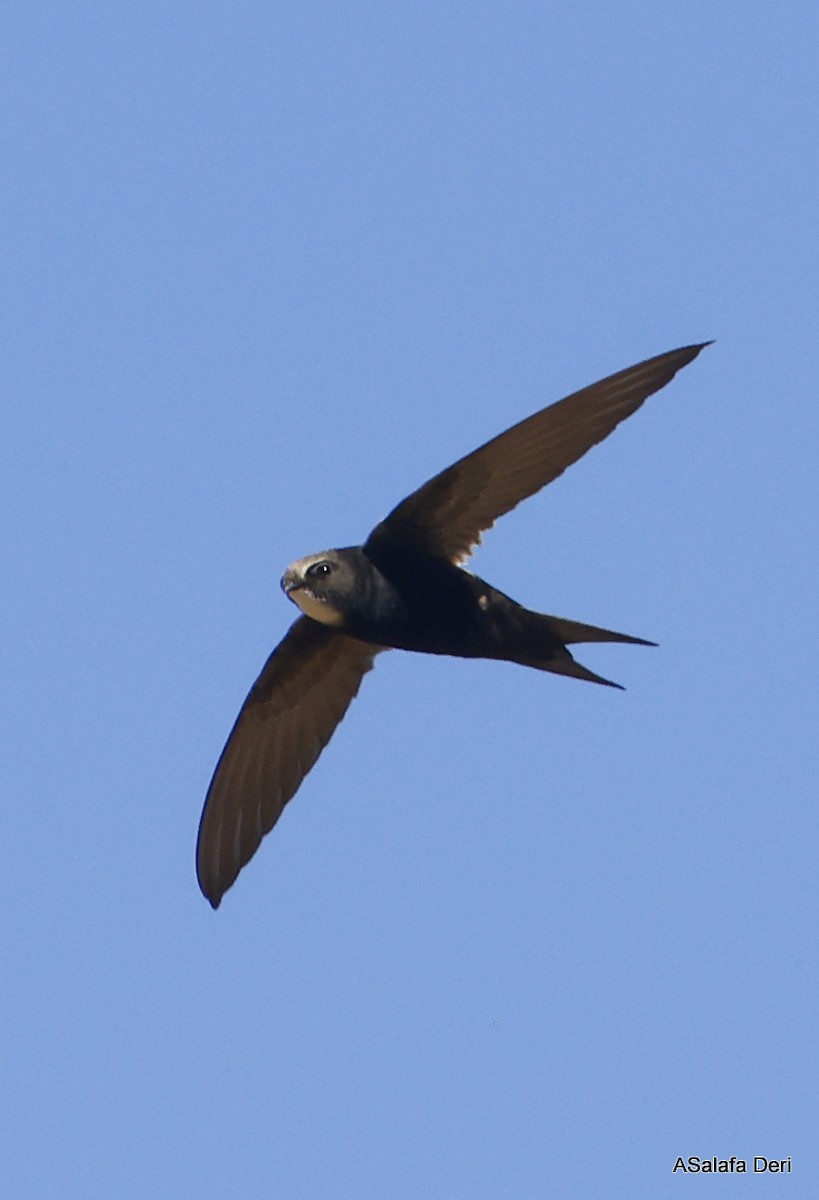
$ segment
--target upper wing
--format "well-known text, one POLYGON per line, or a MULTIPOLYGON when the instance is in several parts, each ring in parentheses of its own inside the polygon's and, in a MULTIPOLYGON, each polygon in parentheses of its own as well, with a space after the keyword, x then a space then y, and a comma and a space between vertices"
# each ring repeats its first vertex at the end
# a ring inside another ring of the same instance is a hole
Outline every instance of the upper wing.
POLYGON ((197 847, 197 874, 201 890, 215 908, 272 827, 329 740, 359 688, 363 675, 372 668, 379 648, 358 641, 302 616, 293 625, 267 662, 244 703, 218 763, 208 791, 200 823, 197 847))
POLYGON ((413 546, 420 551, 461 563, 495 520, 553 480, 639 408, 646 398, 668 383, 679 369, 691 362, 707 343, 680 348, 642 362, 573 394, 527 418, 441 472, 400 503, 371 533, 366 546, 396 541, 413 546))

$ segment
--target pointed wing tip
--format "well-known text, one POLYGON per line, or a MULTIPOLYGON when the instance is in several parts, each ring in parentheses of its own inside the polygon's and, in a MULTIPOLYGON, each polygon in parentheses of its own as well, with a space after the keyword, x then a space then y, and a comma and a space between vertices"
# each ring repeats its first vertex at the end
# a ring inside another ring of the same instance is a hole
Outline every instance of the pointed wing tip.
POLYGON ((697 343, 681 348, 681 352, 689 352, 690 356, 689 361, 690 361, 697 357, 702 350, 714 344, 715 339, 711 339, 701 342, 703 343, 697 343))
POLYGON ((660 366, 666 363, 673 373, 671 378, 697 358, 702 351, 713 344, 713 339, 706 341, 685 345, 664 353, 655 356, 642 365, 656 364, 660 366))
POLYGON ((217 883, 211 880, 206 880, 200 871, 197 866, 197 880, 199 888, 203 896, 214 910, 218 908, 228 887, 222 887, 217 883))
POLYGON ((700 343, 694 343, 682 346, 653 358, 648 362, 675 362, 674 373, 688 365, 706 348, 714 344, 714 338, 700 343))

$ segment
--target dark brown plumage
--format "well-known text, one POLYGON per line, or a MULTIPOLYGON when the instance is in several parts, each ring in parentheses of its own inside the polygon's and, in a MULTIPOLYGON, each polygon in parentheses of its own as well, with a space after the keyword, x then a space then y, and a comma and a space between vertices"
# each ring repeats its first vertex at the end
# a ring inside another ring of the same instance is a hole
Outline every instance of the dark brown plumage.
POLYGON ((302 615, 297 619, 269 659, 243 705, 217 765, 202 816, 198 842, 197 865, 200 888, 215 907, 258 846, 317 759, 359 689, 362 676, 371 669, 378 649, 343 635, 302 615))
POLYGON ((243 706, 218 763, 205 801, 197 847, 197 871, 201 890, 215 908, 271 828, 332 735, 380 649, 399 648, 459 656, 504 659, 598 683, 610 683, 576 662, 566 647, 571 643, 605 641, 649 644, 642 639, 530 611, 459 566, 494 521, 554 479, 610 432, 699 353, 705 342, 652 358, 576 393, 526 419, 441 472, 400 503, 372 532, 363 546, 325 552, 296 561, 286 572, 281 585, 303 612, 270 657, 243 706))

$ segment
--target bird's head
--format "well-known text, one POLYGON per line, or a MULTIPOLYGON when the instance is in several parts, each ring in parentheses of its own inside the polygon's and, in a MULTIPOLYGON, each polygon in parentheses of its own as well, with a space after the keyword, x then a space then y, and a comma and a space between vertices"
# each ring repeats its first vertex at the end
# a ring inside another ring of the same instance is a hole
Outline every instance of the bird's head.
POLYGON ((322 624, 339 627, 343 625, 355 596, 356 586, 356 574, 350 552, 342 550, 329 550, 324 552, 305 557, 290 564, 281 579, 281 586, 286 595, 309 617, 322 624))

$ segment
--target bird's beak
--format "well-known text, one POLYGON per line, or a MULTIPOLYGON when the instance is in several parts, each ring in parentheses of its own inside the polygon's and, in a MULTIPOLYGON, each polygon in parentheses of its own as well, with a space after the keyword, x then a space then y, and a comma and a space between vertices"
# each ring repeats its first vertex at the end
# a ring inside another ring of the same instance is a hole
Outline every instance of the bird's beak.
POLYGON ((297 571, 290 567, 285 572, 280 581, 281 587, 285 594, 289 596, 294 591, 304 586, 304 580, 297 571))

